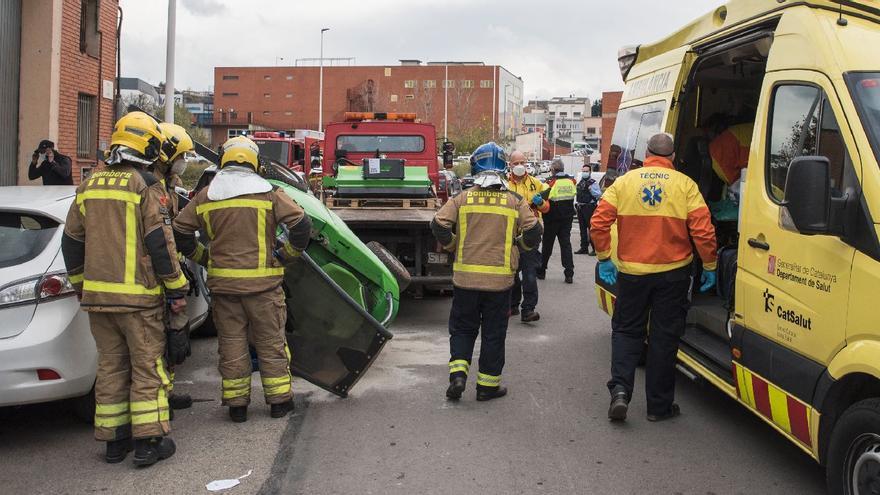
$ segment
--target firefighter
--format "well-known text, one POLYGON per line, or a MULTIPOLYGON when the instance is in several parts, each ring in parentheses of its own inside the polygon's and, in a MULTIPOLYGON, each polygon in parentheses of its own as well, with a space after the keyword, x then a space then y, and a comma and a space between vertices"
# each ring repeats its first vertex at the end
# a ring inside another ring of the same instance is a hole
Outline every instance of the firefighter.
POLYGON ((564 281, 569 284, 573 283, 574 265, 570 236, 575 213, 576 183, 573 177, 565 173, 563 162, 559 159, 555 159, 551 165, 552 178, 548 181, 549 191, 548 197, 550 204, 550 210, 544 217, 544 228, 542 244, 542 264, 538 272, 538 279, 545 279, 549 259, 552 255, 554 244, 558 238, 561 259, 564 270, 564 281))
POLYGON ((446 250, 456 253, 453 278, 454 291, 449 323, 450 338, 449 385, 445 396, 458 401, 464 391, 478 333, 482 327, 481 347, 476 397, 479 402, 505 396, 507 391, 501 384, 511 287, 518 266, 519 248, 533 250, 540 242, 542 226, 530 208, 528 200, 509 190, 503 174, 507 166, 503 150, 493 142, 479 146, 471 157, 471 167, 475 185, 451 199, 438 211, 431 225, 434 235, 446 250))
POLYGON ((618 294, 612 319, 612 355, 611 378, 608 383, 611 399, 608 415, 611 420, 625 420, 634 385, 635 370, 643 350, 648 325, 651 331, 648 341, 646 377, 647 419, 651 422, 677 417, 681 410, 674 402, 675 362, 680 337, 684 334, 690 287, 694 244, 703 266, 701 291, 706 292, 715 285, 716 240, 710 214, 696 184, 687 176, 673 169, 674 145, 671 135, 661 133, 650 138, 647 144, 647 157, 642 167, 622 175, 604 193, 592 218, 592 235, 598 254, 600 279, 610 285, 618 284, 618 294), (616 221, 618 266, 611 259, 611 227, 616 221))
MULTIPOLYGON (((194 158, 194 140, 182 126, 172 123, 164 122, 159 125, 165 139, 162 145, 159 158, 150 168, 155 177, 162 184, 169 214, 172 220, 176 217, 180 210, 179 205, 179 197, 174 188, 182 185, 181 176, 187 168, 188 161, 194 158)), ((185 345, 188 353, 189 349, 188 337, 190 332, 188 315, 184 312, 174 314, 168 310, 165 317, 169 337, 179 337, 186 340, 185 345)), ((173 391, 174 379, 174 366, 179 363, 170 360, 169 364, 171 385, 168 399, 171 409, 185 409, 192 406, 192 398, 187 394, 173 391)), ((181 267, 190 284, 190 292, 199 290, 195 279, 189 272, 185 263, 181 262, 181 267)))
MULTIPOLYGON (((522 302, 521 322, 532 322, 540 320, 540 314, 535 310, 538 300, 537 271, 541 264, 541 253, 537 249, 525 250, 519 248, 519 268, 515 276, 511 296, 510 316, 520 314, 520 300, 522 302)), ((542 213, 548 213, 551 204, 541 196, 542 192, 548 189, 547 185, 541 182, 527 173, 526 158, 522 152, 514 151, 510 156, 510 172, 508 176, 508 185, 509 189, 527 200, 532 210, 540 222, 542 213)))
MULTIPOLYGON (((162 185, 146 169, 159 157, 163 136, 156 121, 144 113, 132 112, 121 118, 115 125, 106 169, 96 173, 79 186, 65 224, 62 249, 70 280, 88 316, 98 351, 98 366, 95 387, 95 434, 97 440, 107 442, 105 459, 109 463, 120 463, 131 450, 134 437, 134 465, 149 466, 174 454, 175 443, 166 436, 170 431, 167 392, 170 384, 165 362, 166 342, 163 314, 165 300, 174 313, 183 313, 188 284, 179 266, 167 206, 163 201, 162 185)), ((178 355, 181 349, 167 349, 178 355)))
POLYGON ((248 344, 252 343, 256 350, 265 400, 270 406, 270 417, 281 418, 293 410, 290 365, 291 354, 285 340, 286 305, 282 283, 284 272, 282 261, 274 257, 277 227, 283 226, 289 231, 288 240, 279 251, 295 258, 307 247, 312 224, 302 209, 285 194, 258 175, 258 147, 251 139, 240 136, 229 139, 223 146, 220 171, 208 187, 199 192, 174 220, 174 230, 180 251, 188 257, 208 267, 208 287, 212 295, 212 313, 218 334, 219 370, 222 377, 222 404, 229 407, 230 418, 235 422, 246 422, 250 396, 252 367, 248 344), (210 250, 195 238, 195 232, 203 228, 210 240, 210 250))

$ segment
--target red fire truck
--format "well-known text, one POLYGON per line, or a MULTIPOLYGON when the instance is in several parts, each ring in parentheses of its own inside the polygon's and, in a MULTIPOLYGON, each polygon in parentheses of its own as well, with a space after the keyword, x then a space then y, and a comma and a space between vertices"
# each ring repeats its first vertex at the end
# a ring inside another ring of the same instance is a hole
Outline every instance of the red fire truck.
POLYGON ((310 130, 294 130, 293 132, 281 131, 254 131, 247 134, 260 148, 260 154, 297 172, 306 172, 313 162, 319 163, 323 152, 324 132, 310 130))

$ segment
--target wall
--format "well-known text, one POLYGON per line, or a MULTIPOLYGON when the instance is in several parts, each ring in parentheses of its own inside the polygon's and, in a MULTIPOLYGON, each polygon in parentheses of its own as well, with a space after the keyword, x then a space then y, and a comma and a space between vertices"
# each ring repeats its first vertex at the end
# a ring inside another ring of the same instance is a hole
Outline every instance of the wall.
POLYGON ((602 133, 601 154, 602 170, 606 170, 607 159, 618 110, 623 93, 622 91, 616 91, 612 92, 602 92, 602 133))

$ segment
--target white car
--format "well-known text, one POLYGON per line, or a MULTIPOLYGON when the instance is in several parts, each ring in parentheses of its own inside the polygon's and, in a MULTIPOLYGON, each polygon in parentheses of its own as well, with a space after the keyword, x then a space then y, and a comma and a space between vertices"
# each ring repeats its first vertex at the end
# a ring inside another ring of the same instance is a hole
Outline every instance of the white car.
POLYGON ((537 175, 537 171, 535 166, 533 163, 529 162, 526 166, 527 172, 529 175, 533 176, 537 175))
MULTIPOLYGON (((0 188, 0 319, 3 323, 0 327, 0 407, 52 401, 71 398, 74 412, 84 420, 91 421, 94 409, 93 389, 97 363, 97 351, 89 327, 87 314, 82 312, 68 279, 61 251, 61 241, 65 218, 75 195, 74 186, 18 186, 0 188)), ((199 296, 189 296, 187 307, 192 329, 197 327, 209 317, 204 287, 204 274, 198 271, 199 296)))
POLYGON ((542 161, 539 166, 539 173, 549 173, 550 171, 550 161, 542 161))

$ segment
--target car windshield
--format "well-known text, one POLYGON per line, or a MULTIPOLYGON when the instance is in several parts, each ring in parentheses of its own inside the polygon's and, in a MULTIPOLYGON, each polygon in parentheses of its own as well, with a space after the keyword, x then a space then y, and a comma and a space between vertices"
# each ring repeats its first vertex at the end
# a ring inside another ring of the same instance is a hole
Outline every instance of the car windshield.
POLYGON ((867 72, 863 73, 851 73, 846 75, 846 79, 856 104, 862 123, 871 143, 876 159, 880 162, 880 72, 867 72))
POLYGON ((289 143, 280 141, 256 141, 260 151, 260 155, 264 156, 281 164, 287 165, 289 153, 289 143))
POLYGON ((31 260, 38 256, 46 247, 52 238, 59 224, 53 220, 38 215, 9 212, 0 212, 0 269, 21 264, 31 260))
POLYGON ((393 136, 371 135, 344 135, 337 138, 336 149, 341 149, 351 153, 373 153, 377 151, 381 152, 400 153, 418 153, 424 151, 424 138, 421 136, 393 136))

